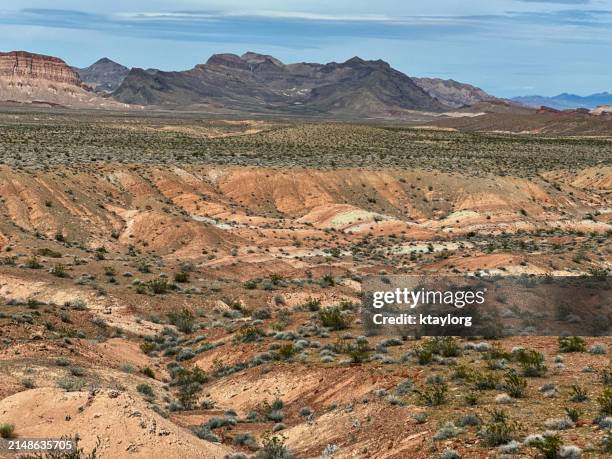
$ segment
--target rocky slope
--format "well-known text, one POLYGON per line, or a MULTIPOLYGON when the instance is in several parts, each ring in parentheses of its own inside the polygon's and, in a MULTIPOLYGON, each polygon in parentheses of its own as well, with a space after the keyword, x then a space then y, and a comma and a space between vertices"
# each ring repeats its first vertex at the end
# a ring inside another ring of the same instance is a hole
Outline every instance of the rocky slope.
POLYGON ((99 98, 82 83, 77 72, 72 69, 62 60, 55 57, 30 53, 23 51, 14 51, 6 53, 0 53, 0 101, 8 101, 22 103, 37 103, 75 107, 102 107, 117 108, 126 106, 113 101, 99 98))
POLYGON ((76 68, 74 69, 78 74, 82 82, 93 88, 96 92, 107 93, 111 92, 117 89, 129 72, 130 69, 107 58, 102 58, 86 68, 76 68))
POLYGON ((409 110, 443 111, 447 107, 421 89, 412 79, 381 61, 365 61, 356 57, 345 62, 324 64, 304 63, 286 65, 273 57, 254 53, 247 53, 241 56, 230 54, 215 54, 204 64, 200 64, 189 70, 180 72, 147 71, 133 68, 113 95, 114 99, 127 103, 178 108, 203 106, 214 109, 227 109, 312 115, 367 116, 384 116, 409 110))
POLYGON ((498 101, 499 99, 487 93, 480 88, 450 79, 446 80, 435 78, 414 78, 413 76, 412 80, 430 95, 446 105, 455 108, 459 108, 476 104, 480 102, 491 101, 498 101))

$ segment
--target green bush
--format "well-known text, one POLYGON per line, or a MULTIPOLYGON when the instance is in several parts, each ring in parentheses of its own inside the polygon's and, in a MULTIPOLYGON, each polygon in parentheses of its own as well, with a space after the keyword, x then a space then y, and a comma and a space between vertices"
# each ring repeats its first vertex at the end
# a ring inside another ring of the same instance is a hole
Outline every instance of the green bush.
POLYGON ((419 365, 427 365, 432 362, 433 358, 433 355, 432 350, 424 346, 422 347, 418 347, 414 349, 414 352, 417 358, 419 365))
POLYGON ((544 355, 534 350, 529 350, 523 349, 516 353, 515 358, 521 367, 523 371, 524 376, 533 377, 541 377, 546 373, 547 369, 544 355))
POLYGON ((612 415, 612 390, 606 388, 603 393, 597 398, 597 402, 598 402, 600 413, 606 416, 612 415))
POLYGON ((145 367, 141 370, 142 374, 150 378, 154 379, 155 377, 154 371, 149 367, 147 367, 149 366, 145 367))
POLYGON ((588 394, 586 390, 583 388, 575 384, 571 386, 570 393, 570 400, 574 402, 584 402, 589 400, 588 394))
POLYGON ((193 314, 188 308, 184 308, 180 311, 171 313, 168 316, 171 324, 177 327, 178 330, 184 333, 191 333, 193 330, 195 319, 193 314))
POLYGON ((555 459, 559 458, 560 450, 563 443, 559 435, 557 434, 551 435, 549 434, 535 441, 533 445, 538 451, 541 458, 544 459, 555 459))
POLYGON ((443 383, 438 383, 429 385, 423 390, 416 390, 414 391, 417 396, 422 403, 429 406, 439 406, 445 404, 447 400, 448 387, 446 383, 442 382, 443 383))
POLYGON ((140 383, 136 388, 138 392, 148 397, 154 397, 154 393, 153 388, 149 385, 145 383, 140 383))
POLYGON ((508 443, 513 440, 517 429, 516 424, 509 421, 506 413, 500 410, 495 410, 490 413, 490 419, 483 427, 478 434, 482 439, 485 445, 492 447, 496 447, 508 443))
POLYGON ((245 325, 234 335, 233 340, 236 343, 245 343, 259 341, 264 335, 265 337, 265 332, 261 328, 251 325, 245 325))
POLYGON ((157 294, 164 294, 169 291, 170 287, 166 279, 162 278, 159 278, 148 281, 146 285, 150 289, 152 293, 157 294))
POLYGON ((72 392, 79 391, 84 387, 85 383, 80 379, 74 377, 66 376, 57 380, 56 382, 58 386, 68 392, 72 392))
POLYGON ((325 308, 318 311, 318 315, 319 319, 324 326, 332 329, 333 330, 341 330, 349 328, 351 321, 350 315, 343 314, 339 307, 331 307, 329 308, 325 308))
POLYGON ((13 438, 14 434, 15 427, 13 424, 3 423, 1 424, 0 425, 0 437, 3 438, 13 438))
POLYGON ((505 375, 504 384, 504 390, 511 396, 515 398, 521 398, 525 396, 525 392, 527 387, 527 380, 519 375, 514 371, 512 371, 505 375))
POLYGON ((262 448, 255 454, 255 459, 293 459, 293 454, 285 445, 285 437, 281 435, 270 436, 269 434, 265 434, 262 443, 262 448))
POLYGON ((585 341, 582 337, 576 336, 569 337, 559 337, 558 341, 559 343, 559 351, 563 353, 580 352, 586 352, 586 345, 585 341))

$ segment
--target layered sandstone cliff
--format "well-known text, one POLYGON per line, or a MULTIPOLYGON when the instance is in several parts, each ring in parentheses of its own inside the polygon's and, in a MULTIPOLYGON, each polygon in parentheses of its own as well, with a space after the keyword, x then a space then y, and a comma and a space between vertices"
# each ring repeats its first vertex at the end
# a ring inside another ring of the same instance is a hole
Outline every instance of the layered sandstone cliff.
POLYGON ((25 78, 29 79, 50 81, 78 86, 82 85, 78 74, 72 69, 62 60, 58 58, 50 56, 35 54, 23 51, 13 51, 6 53, 0 53, 0 77, 5 77, 17 79, 25 78))
POLYGON ((126 104, 119 103, 109 99, 101 98, 82 82, 77 72, 59 58, 22 51, 0 52, 0 102, 5 102, 25 104, 46 104, 80 108, 127 108, 126 104))

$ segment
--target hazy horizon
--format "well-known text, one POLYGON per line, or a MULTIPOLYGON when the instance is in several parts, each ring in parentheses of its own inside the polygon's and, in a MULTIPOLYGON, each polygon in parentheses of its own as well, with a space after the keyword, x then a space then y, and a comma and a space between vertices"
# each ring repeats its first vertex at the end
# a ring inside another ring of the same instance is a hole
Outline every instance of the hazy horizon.
POLYGON ((84 7, 79 1, 8 0, 0 11, 2 51, 23 50, 57 56, 74 66, 85 67, 102 57, 107 57, 129 67, 158 68, 164 70, 184 70, 204 62, 213 54, 255 52, 272 55, 286 63, 301 62, 342 62, 356 55, 364 59, 381 59, 410 76, 448 78, 478 86, 495 96, 506 97, 530 95, 554 96, 563 93, 586 95, 612 91, 612 62, 604 58, 612 53, 612 0, 496 0, 459 5, 449 0, 435 0, 426 4, 411 5, 396 1, 382 0, 373 5, 367 2, 342 0, 330 5, 318 0, 293 5, 276 0, 230 1, 167 0, 107 1, 102 4, 84 7))

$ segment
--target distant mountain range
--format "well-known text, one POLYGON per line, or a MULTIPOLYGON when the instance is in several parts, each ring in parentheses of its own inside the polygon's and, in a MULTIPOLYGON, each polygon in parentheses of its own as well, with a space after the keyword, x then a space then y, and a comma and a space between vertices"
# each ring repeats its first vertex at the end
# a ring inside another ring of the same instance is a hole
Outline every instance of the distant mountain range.
POLYGON ((565 93, 552 97, 538 96, 539 95, 516 97, 511 100, 524 106, 537 107, 545 106, 561 110, 580 108, 593 109, 600 106, 607 105, 612 105, 612 93, 604 92, 586 96, 582 96, 565 93))
POLYGON ((284 64, 274 57, 253 53, 247 53, 240 56, 229 54, 215 54, 206 62, 186 71, 170 72, 155 70, 132 69, 111 96, 124 103, 172 108, 192 108, 221 107, 232 110, 317 115, 334 115, 363 117, 374 116, 384 116, 407 110, 441 112, 447 109, 445 105, 427 93, 410 78, 382 61, 367 61, 355 57, 343 63, 316 64, 312 63, 284 64))
POLYGON ((207 62, 185 71, 169 72, 153 69, 130 69, 107 58, 101 59, 90 66, 82 69, 75 68, 82 81, 99 93, 109 94, 115 100, 130 104, 153 107, 247 111, 257 113, 281 113, 303 115, 327 115, 357 117, 393 116, 404 111, 423 111, 438 112, 464 107, 481 102, 499 100, 479 88, 451 80, 428 78, 412 78, 394 69, 384 61, 367 61, 355 57, 343 63, 311 63, 285 64, 272 56, 249 52, 241 56, 230 54, 214 54, 207 62))
POLYGON ((435 113, 456 112, 523 113, 527 106, 547 106, 560 109, 612 105, 612 94, 604 93, 585 97, 563 94, 550 99, 537 96, 516 98, 511 101, 497 98, 474 86, 452 80, 410 77, 381 60, 364 60, 356 56, 344 62, 285 64, 272 56, 249 52, 240 56, 233 54, 215 54, 205 63, 184 71, 164 71, 156 69, 129 68, 104 57, 86 68, 69 67, 62 59, 20 51, 0 54, 0 100, 21 103, 44 103, 77 107, 117 107, 144 106, 152 108, 199 110, 215 113, 265 114, 359 118, 401 117, 414 111, 435 113))

